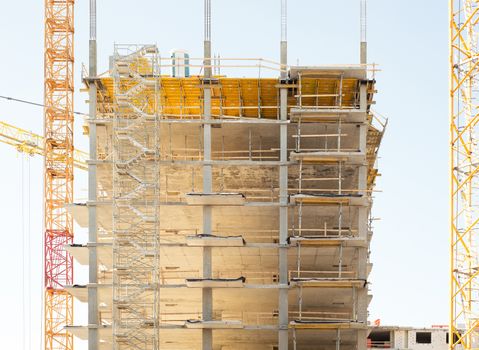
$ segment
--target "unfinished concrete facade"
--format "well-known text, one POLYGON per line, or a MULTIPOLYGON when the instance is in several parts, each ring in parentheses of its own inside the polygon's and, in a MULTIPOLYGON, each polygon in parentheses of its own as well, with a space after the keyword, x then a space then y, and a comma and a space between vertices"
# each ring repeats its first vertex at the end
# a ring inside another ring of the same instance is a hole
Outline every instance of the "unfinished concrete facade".
MULTIPOLYGON (((445 350, 450 348, 449 343, 449 336, 448 327, 444 325, 437 325, 429 328, 399 327, 397 326, 377 326, 371 327, 368 338, 368 349, 400 349, 423 350, 445 350)), ((463 346, 459 346, 459 349, 463 349, 463 346)))
POLYGON ((96 250, 96 282, 66 288, 77 298, 85 302, 95 300, 96 324, 68 327, 76 336, 86 339, 95 334, 100 349, 334 349, 367 349, 367 323, 370 226, 369 218, 376 175, 375 161, 384 126, 371 112, 375 82, 367 65, 323 67, 277 67, 279 78, 239 78, 218 74, 219 66, 190 77, 172 77, 166 73, 172 64, 160 58, 155 46, 116 45, 111 71, 87 84, 94 84, 97 95, 96 118, 89 124, 95 128, 95 154, 96 200, 69 206, 78 224, 87 227, 94 207, 97 240, 81 246, 73 245, 67 249, 82 264, 91 264, 91 251, 96 250), (91 295, 91 289, 97 290, 96 300, 91 295))

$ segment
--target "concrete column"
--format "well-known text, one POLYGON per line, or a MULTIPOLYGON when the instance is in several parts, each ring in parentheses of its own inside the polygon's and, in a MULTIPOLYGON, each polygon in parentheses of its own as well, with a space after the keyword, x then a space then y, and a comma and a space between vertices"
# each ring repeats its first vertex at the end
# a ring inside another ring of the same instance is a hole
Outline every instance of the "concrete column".
POLYGON ((88 200, 90 204, 88 207, 89 220, 88 229, 89 269, 88 304, 88 350, 98 350, 99 346, 98 331, 99 322, 98 307, 98 291, 97 287, 98 281, 98 272, 97 249, 97 208, 95 204, 91 204, 97 201, 97 165, 93 162, 97 160, 97 143, 96 120, 97 96, 97 88, 95 80, 97 76, 97 54, 96 31, 96 0, 90 0, 90 29, 89 52, 89 154, 90 162, 88 165, 88 200))
MULTIPOLYGON (((203 320, 207 321, 213 319, 212 288, 203 288, 202 293, 202 306, 203 320)), ((204 124, 203 146, 204 156, 204 161, 211 161, 211 124, 204 124)), ((212 278, 212 256, 211 247, 203 247, 203 278, 212 278)), ((212 206, 203 206, 203 234, 208 235, 212 234, 212 206)), ((203 167, 203 193, 212 193, 212 166, 204 164, 203 167)), ((211 91, 206 82, 204 84, 204 119, 208 121, 211 117, 211 91)), ((212 330, 208 329, 204 329, 202 332, 203 338, 203 350, 212 350, 212 330)))
MULTIPOLYGON (((368 292, 367 288, 359 288, 357 291, 357 313, 358 321, 367 324, 368 310, 368 292)), ((368 280, 368 247, 358 248, 358 278, 368 280)), ((368 236, 368 219, 369 207, 361 207, 358 209, 359 231, 359 237, 367 242, 368 236)), ((359 167, 358 182, 358 188, 363 196, 368 196, 367 189, 367 174, 368 168, 366 164, 359 167)), ((360 87, 360 110, 364 112, 364 121, 367 121, 367 83, 363 81, 360 87)), ((366 122, 360 125, 359 146, 360 151, 365 154, 367 149, 367 138, 368 126, 366 122)), ((357 335, 357 350, 367 350, 367 330, 358 330, 357 335)), ((363 63, 363 54, 365 55, 365 51, 363 52, 363 42, 361 45, 361 63, 363 63)))
POLYGON ((360 47, 360 63, 363 64, 367 64, 367 42, 361 42, 360 47))
MULTIPOLYGON (((203 117, 205 121, 211 120, 211 91, 210 86, 212 74, 211 63, 211 0, 205 0, 205 19, 204 62, 204 82, 203 80, 204 94, 203 117)), ((213 319, 213 297, 211 288, 202 288, 202 312, 204 321, 209 321, 213 319)), ((203 142, 204 162, 211 161, 211 124, 205 123, 203 126, 203 142)), ((212 278, 212 256, 211 247, 203 247, 203 278, 212 278)), ((203 193, 211 193, 213 188, 212 183, 212 166, 209 164, 203 164, 203 193)), ((212 206, 203 206, 203 234, 208 235, 212 234, 212 206)), ((213 350, 213 335, 211 329, 202 329, 202 350, 213 350)))
MULTIPOLYGON (((213 313, 212 288, 203 288, 202 293, 202 304, 203 320, 207 321, 213 319, 213 313)), ((212 256, 211 247, 203 247, 203 278, 212 278, 212 256)), ((204 161, 211 161, 211 124, 204 124, 204 143, 204 161)), ((208 235, 212 234, 212 206, 203 206, 203 234, 208 235)), ((204 164, 203 167, 203 193, 212 193, 212 166, 204 164)), ((207 87, 209 83, 205 81, 204 96, 204 119, 208 121, 211 117, 211 91, 209 87, 207 87)), ((203 350, 212 350, 213 346, 211 329, 205 329, 202 331, 203 337, 203 350)))
POLYGON ((367 0, 360 0, 360 34, 361 38, 360 47, 360 63, 363 64, 367 64, 367 9, 367 0))
POLYGON ((366 330, 358 330, 357 333, 357 350, 367 350, 367 339, 368 331, 366 330))

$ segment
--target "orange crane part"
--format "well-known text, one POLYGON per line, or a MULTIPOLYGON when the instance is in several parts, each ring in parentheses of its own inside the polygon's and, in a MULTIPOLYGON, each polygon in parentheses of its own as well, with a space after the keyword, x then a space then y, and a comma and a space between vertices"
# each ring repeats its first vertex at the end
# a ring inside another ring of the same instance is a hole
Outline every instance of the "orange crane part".
POLYGON ((73 350, 73 336, 65 330, 65 326, 73 324, 73 298, 63 287, 73 283, 73 260, 64 248, 65 245, 73 243, 73 223, 71 215, 66 211, 65 204, 73 202, 73 172, 74 156, 73 138, 74 116, 73 110, 74 79, 74 0, 45 0, 44 43, 44 110, 44 247, 44 281, 45 285, 44 312, 44 345, 46 350, 73 350))

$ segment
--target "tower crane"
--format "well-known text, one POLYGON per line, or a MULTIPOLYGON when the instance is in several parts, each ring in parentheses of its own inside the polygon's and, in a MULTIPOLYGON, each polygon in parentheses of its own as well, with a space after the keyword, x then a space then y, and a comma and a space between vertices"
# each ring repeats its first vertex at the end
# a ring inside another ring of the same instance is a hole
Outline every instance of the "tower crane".
POLYGON ((477 102, 479 95, 478 85, 479 57, 478 39, 479 35, 479 4, 477 0, 449 0, 449 31, 450 63, 449 67, 450 87, 449 107, 450 123, 450 259, 449 349, 476 349, 479 329, 479 271, 478 267, 479 229, 479 148, 477 136, 479 117, 477 102))
POLYGON ((44 350, 73 350, 73 336, 65 330, 65 326, 73 324, 73 297, 64 289, 65 285, 73 284, 73 259, 63 246, 73 243, 73 221, 64 204, 73 202, 73 177, 74 155, 73 137, 74 119, 73 107, 74 85, 74 6, 75 0, 45 0, 44 37, 44 113, 44 253, 44 350))

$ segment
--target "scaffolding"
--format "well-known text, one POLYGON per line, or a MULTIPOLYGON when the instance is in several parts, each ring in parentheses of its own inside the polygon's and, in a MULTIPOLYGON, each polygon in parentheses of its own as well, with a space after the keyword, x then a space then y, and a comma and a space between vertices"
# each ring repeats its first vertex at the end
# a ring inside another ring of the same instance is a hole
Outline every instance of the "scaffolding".
POLYGON ((160 250, 158 230, 159 222, 159 208, 158 204, 160 171, 159 164, 159 111, 159 73, 158 50, 153 46, 115 46, 114 59, 114 89, 115 113, 113 121, 113 245, 113 268, 112 272, 113 294, 113 349, 137 349, 154 350, 159 348, 159 268, 160 250))

